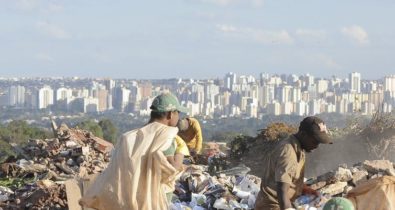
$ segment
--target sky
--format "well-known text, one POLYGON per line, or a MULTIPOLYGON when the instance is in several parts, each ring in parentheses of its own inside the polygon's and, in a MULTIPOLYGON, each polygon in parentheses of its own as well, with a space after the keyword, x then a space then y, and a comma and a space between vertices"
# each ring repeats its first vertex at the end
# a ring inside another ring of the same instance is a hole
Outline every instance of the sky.
POLYGON ((0 77, 46 77, 50 76, 79 77, 100 77, 146 79, 187 78, 205 79, 212 78, 223 78, 227 72, 234 72, 239 75, 250 75, 257 76, 261 73, 278 74, 311 74, 317 77, 328 78, 332 76, 345 77, 351 72, 360 72, 363 79, 379 79, 387 75, 395 74, 395 24, 395 1, 391 0, 223 0, 36 0, 0 0, 0 77))

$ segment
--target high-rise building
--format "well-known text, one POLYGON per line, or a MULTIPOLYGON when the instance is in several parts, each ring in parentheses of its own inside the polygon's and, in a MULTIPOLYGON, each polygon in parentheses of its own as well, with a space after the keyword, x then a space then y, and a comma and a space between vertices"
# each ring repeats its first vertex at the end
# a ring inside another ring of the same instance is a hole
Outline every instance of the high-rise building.
POLYGON ((20 107, 24 106, 25 102, 25 87, 21 86, 17 85, 19 86, 11 86, 9 87, 8 96, 8 105, 12 106, 16 106, 20 107))
POLYGON ((361 92, 361 74, 357 72, 353 72, 349 74, 349 80, 350 88, 350 92, 354 92, 359 93, 361 92))
POLYGON ((193 103, 203 103, 205 98, 204 90, 204 86, 201 85, 196 83, 197 84, 193 84, 191 87, 192 92, 191 93, 192 98, 191 98, 193 103))
POLYGON ((308 104, 304 101, 298 101, 300 102, 296 102, 295 106, 295 110, 294 113, 299 116, 306 116, 308 112, 308 104))
POLYGON ((114 108, 122 112, 126 111, 126 107, 127 107, 129 103, 130 95, 131 91, 129 89, 122 87, 119 87, 115 88, 115 96, 114 100, 115 104, 114 103, 114 108))
POLYGON ((309 115, 315 115, 321 113, 321 101, 319 100, 312 100, 310 101, 309 102, 309 115))
POLYGON ((233 90, 234 85, 237 84, 237 77, 235 73, 231 72, 227 73, 229 74, 226 74, 224 81, 225 87, 226 88, 230 90, 233 90))
POLYGON ((293 107, 294 107, 293 103, 291 102, 283 102, 285 103, 281 103, 281 114, 289 115, 293 113, 294 111, 293 107))
POLYGON ((53 89, 49 86, 44 86, 44 87, 38 90, 38 109, 44 109, 53 104, 54 104, 54 93, 53 89))
POLYGON ((106 111, 108 108, 108 101, 109 103, 108 96, 109 98, 108 90, 104 89, 96 89, 98 90, 94 90, 94 94, 93 96, 98 99, 98 105, 97 110, 100 112, 106 111))
POLYGON ((290 102, 292 99, 292 86, 286 85, 284 85, 277 88, 278 97, 277 100, 281 103, 290 102))
POLYGON ((215 96, 219 94, 220 92, 219 86, 216 85, 211 83, 204 86, 204 90, 205 102, 210 102, 212 106, 214 103, 215 105, 215 96))
POLYGON ((248 100, 248 104, 246 108, 246 113, 248 117, 253 118, 257 118, 258 116, 258 108, 257 101, 253 99, 249 99, 251 100, 248 100))
POLYGON ((267 73, 260 73, 259 78, 260 82, 260 86, 263 86, 267 82, 269 78, 269 74, 267 73))
POLYGON ((301 88, 299 87, 293 87, 291 91, 291 101, 295 103, 296 102, 300 101, 302 97, 301 88))
POLYGON ((274 85, 269 84, 265 84, 259 88, 259 93, 258 98, 259 106, 261 107, 265 107, 265 106, 273 101, 275 97, 275 90, 274 85))
POLYGON ((68 88, 60 87, 62 88, 58 88, 55 93, 56 93, 55 96, 55 100, 57 101, 61 100, 70 99, 72 96, 72 90, 68 88))
POLYGON ((315 84, 314 81, 314 76, 310 75, 311 74, 306 74, 304 77, 304 81, 306 86, 309 87, 307 86, 311 86, 315 84))
POLYGON ((267 113, 270 114, 277 115, 279 115, 283 114, 281 112, 281 104, 275 101, 273 101, 273 102, 267 105, 267 113))
POLYGON ((385 76, 384 79, 384 91, 390 91, 395 92, 395 75, 391 75, 389 76, 385 76))
POLYGON ((321 79, 317 81, 317 93, 321 94, 327 91, 328 90, 329 82, 328 80, 321 79))
POLYGON ((151 97, 152 95, 152 86, 151 82, 150 82, 146 81, 148 82, 144 82, 139 85, 140 89, 141 100, 142 99, 146 99, 151 97))

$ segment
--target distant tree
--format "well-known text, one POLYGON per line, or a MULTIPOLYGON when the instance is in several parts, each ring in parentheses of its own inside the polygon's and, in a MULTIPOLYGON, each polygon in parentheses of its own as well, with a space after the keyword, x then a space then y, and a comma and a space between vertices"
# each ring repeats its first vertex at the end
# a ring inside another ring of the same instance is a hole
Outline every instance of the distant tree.
POLYGON ((86 130, 91 132, 97 137, 103 138, 103 132, 101 126, 96 122, 92 120, 87 120, 80 122, 75 126, 81 129, 86 130))
POLYGON ((103 138, 108 141, 113 142, 111 143, 115 144, 117 139, 117 134, 118 130, 114 125, 111 120, 107 119, 102 119, 99 123, 99 125, 101 128, 103 132, 103 138))
POLYGON ((35 138, 42 139, 49 138, 53 136, 50 132, 46 131, 43 129, 30 125, 25 121, 21 120, 14 120, 9 123, 5 126, 1 126, 0 129, 0 139, 12 143, 22 144, 27 143, 28 139, 35 138))
POLYGON ((236 138, 237 137, 241 135, 242 134, 237 132, 231 131, 217 131, 213 133, 211 139, 209 140, 225 142, 229 142, 236 138))

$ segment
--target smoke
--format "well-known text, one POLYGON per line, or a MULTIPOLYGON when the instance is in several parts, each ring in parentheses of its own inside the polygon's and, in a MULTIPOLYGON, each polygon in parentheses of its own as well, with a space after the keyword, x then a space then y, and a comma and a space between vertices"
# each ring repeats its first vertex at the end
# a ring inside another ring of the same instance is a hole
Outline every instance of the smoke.
POLYGON ((317 149, 310 153, 307 153, 306 158, 305 173, 305 177, 314 177, 335 169, 341 164, 345 164, 350 167, 357 163, 367 160, 380 159, 387 159, 393 162, 395 161, 395 154, 393 151, 395 143, 395 139, 384 139, 379 137, 376 139, 372 139, 368 142, 374 142, 376 145, 368 144, 367 139, 362 136, 349 135, 349 136, 334 140, 336 141, 331 145, 320 145, 317 149), (389 145, 385 144, 381 144, 386 141, 390 142, 389 145), (380 153, 373 152, 373 149, 382 152, 380 153))

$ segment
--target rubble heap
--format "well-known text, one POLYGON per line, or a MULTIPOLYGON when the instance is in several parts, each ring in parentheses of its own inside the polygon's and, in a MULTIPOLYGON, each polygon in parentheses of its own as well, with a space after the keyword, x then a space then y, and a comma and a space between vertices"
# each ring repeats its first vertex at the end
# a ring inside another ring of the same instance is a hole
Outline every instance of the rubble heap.
POLYGON ((353 167, 349 168, 345 165, 339 166, 336 170, 328 172, 313 179, 308 180, 308 184, 310 185, 312 189, 320 191, 323 194, 328 194, 331 196, 343 196, 356 186, 368 180, 386 175, 390 176, 394 176, 395 172, 393 163, 387 160, 371 160, 373 161, 366 160, 366 161, 356 164, 353 167))
POLYGON ((9 158, 1 165, 0 172, 0 207, 4 209, 68 209, 66 192, 63 182, 69 179, 78 179, 91 174, 99 173, 105 169, 109 161, 109 153, 113 148, 112 144, 95 136, 89 132, 75 128, 69 128, 63 123, 59 128, 53 123, 55 138, 42 140, 40 139, 30 139, 25 147, 20 147, 17 145, 13 145, 14 149, 18 152, 21 159, 9 158))
MULTIPOLYGON (((336 170, 330 171, 317 177, 309 179, 305 183, 309 186, 314 190, 318 191, 321 195, 319 200, 323 200, 327 201, 330 197, 345 197, 352 189, 365 182, 372 179, 384 176, 395 176, 395 171, 393 163, 387 160, 373 160, 371 161, 367 160, 356 164, 350 168, 343 164, 339 166, 336 170)), ((299 197, 296 201, 296 203, 301 206, 305 205, 305 210, 309 207, 321 207, 325 202, 317 203, 317 199, 313 196, 304 196, 299 197)))
MULTIPOLYGON (((19 154, 18 158, 10 158, 0 166, 0 210, 17 209, 68 209, 71 204, 65 184, 71 179, 76 181, 88 175, 99 173, 105 169, 109 161, 109 153, 113 148, 112 144, 94 136, 92 133, 75 128, 69 128, 63 124, 59 128, 53 123, 55 138, 42 140, 38 139, 31 139, 25 147, 12 146, 19 154)), ((202 156, 205 165, 188 165, 177 180, 171 206, 172 210, 192 209, 196 210, 211 209, 223 209, 227 210, 240 209, 253 209, 260 187, 260 172, 266 170, 259 161, 263 154, 274 146, 278 140, 284 137, 285 133, 294 131, 282 124, 276 124, 262 131, 256 138, 241 136, 230 144, 230 152, 226 146, 215 143, 207 143, 202 156), (232 168, 228 163, 227 155, 228 151, 232 158, 238 160, 237 164, 244 163, 249 167, 238 165, 232 168)), ((303 195, 294 202, 303 209, 311 207, 322 207, 327 200, 334 196, 346 196, 350 190, 371 179, 387 175, 395 176, 394 164, 388 160, 367 160, 349 167, 344 164, 331 171, 307 180, 306 184, 320 193, 318 197, 303 195)))
POLYGON ((238 209, 252 209, 255 203, 256 197, 258 193, 261 180, 255 176, 246 174, 247 170, 242 173, 237 170, 225 170, 221 173, 215 176, 210 176, 207 172, 209 167, 202 165, 189 165, 176 183, 175 195, 173 196, 171 210, 188 209, 223 209, 227 210, 238 209))

